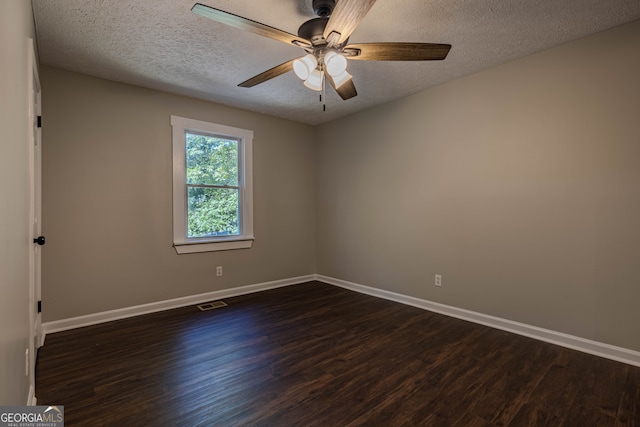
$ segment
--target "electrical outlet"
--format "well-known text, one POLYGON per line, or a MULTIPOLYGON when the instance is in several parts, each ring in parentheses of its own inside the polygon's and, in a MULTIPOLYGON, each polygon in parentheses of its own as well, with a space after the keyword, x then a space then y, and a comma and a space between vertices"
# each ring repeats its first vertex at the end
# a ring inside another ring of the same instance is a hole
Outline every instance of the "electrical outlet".
POLYGON ((441 287, 442 285, 442 276, 438 274, 436 274, 435 277, 435 286, 441 287))
POLYGON ((216 275, 218 276, 222 276, 223 274, 222 266, 217 266, 216 269, 216 275))

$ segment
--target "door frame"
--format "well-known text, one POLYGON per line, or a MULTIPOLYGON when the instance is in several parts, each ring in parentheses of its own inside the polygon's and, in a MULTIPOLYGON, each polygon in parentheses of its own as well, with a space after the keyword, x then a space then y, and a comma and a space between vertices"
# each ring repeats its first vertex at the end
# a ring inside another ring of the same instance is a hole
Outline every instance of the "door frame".
POLYGON ((38 308, 41 300, 41 247, 31 240, 41 235, 41 119, 41 89, 34 40, 29 37, 27 46, 28 54, 27 60, 28 82, 28 142, 30 195, 29 206, 29 234, 30 238, 29 263, 29 324, 30 336, 26 359, 26 373, 29 378, 29 392, 28 405, 36 405, 35 388, 35 368, 37 357, 37 350, 43 343, 43 338, 41 314, 38 308))

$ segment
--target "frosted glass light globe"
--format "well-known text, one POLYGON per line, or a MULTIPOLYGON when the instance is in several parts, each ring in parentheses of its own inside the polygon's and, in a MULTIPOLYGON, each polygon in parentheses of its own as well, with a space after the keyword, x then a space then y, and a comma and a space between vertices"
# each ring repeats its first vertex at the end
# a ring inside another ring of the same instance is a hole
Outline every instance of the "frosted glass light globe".
POLYGON ((344 72, 337 76, 332 76, 333 81, 336 89, 343 85, 345 83, 352 79, 352 74, 351 76, 348 72, 344 71, 344 72))
POLYGON ((339 76, 346 71, 347 65, 347 61, 344 56, 333 51, 330 51, 325 55, 324 60, 325 68, 329 75, 333 77, 339 76))
POLYGON ((308 79, 310 74, 315 70, 318 64, 316 59, 314 55, 309 54, 301 58, 294 60, 293 65, 293 69, 295 74, 303 81, 308 79))
POLYGON ((324 76, 323 72, 317 69, 314 69, 304 83, 304 85, 310 89, 317 91, 322 91, 322 85, 324 76))

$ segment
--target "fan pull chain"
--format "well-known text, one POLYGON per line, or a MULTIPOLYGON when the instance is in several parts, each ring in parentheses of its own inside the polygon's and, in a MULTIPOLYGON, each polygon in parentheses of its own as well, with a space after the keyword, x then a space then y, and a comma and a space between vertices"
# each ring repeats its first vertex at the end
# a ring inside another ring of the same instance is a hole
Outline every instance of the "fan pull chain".
POLYGON ((326 110, 326 76, 323 75, 322 84, 322 92, 320 95, 320 100, 323 104, 323 112, 327 111, 326 110))

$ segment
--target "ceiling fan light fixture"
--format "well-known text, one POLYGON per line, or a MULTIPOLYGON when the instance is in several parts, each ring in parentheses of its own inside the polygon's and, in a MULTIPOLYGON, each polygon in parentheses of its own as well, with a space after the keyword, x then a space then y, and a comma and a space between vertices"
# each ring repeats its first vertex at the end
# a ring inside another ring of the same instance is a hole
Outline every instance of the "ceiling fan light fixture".
POLYGON ((347 82, 352 79, 352 75, 351 75, 346 71, 344 71, 344 72, 337 76, 332 76, 334 83, 336 89, 340 87, 347 82))
POLYGON ((293 70, 297 77, 304 81, 308 79, 310 75, 316 68, 318 64, 316 59, 314 55, 309 54, 301 58, 294 60, 293 65, 293 70))
POLYGON ((306 87, 315 91, 321 91, 324 77, 324 73, 318 69, 314 69, 310 74, 308 78, 305 80, 304 84, 306 87))
POLYGON ((343 74, 346 70, 347 66, 347 62, 346 58, 342 55, 334 51, 330 51, 325 55, 324 60, 325 68, 329 75, 336 77, 343 74))
POLYGON ((325 97, 325 77, 344 101, 358 95, 351 75, 346 71, 348 59, 371 61, 415 61, 442 60, 446 58, 451 48, 450 44, 391 42, 346 44, 351 35, 377 0, 311 0, 313 8, 318 17, 306 21, 299 27, 297 36, 262 23, 198 3, 193 6, 191 10, 202 17, 239 29, 301 48, 305 51, 305 56, 287 61, 253 77, 239 84, 240 87, 252 87, 293 70, 298 78, 304 82, 305 86, 315 91, 322 91, 321 101, 325 97))

